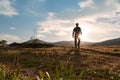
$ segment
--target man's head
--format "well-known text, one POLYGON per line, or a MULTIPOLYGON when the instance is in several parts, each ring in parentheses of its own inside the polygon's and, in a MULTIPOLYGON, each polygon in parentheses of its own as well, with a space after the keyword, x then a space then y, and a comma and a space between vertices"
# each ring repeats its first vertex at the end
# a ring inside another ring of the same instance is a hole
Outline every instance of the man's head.
POLYGON ((76 23, 76 27, 78 27, 79 23, 76 23))

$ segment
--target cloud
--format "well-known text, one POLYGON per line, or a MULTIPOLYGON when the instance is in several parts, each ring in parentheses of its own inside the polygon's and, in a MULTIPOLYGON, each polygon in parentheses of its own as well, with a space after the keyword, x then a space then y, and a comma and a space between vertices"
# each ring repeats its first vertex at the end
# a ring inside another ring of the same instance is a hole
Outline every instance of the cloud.
POLYGON ((44 10, 43 5, 46 1, 47 0, 29 0, 31 1, 28 0, 28 1, 24 7, 23 5, 24 8, 23 13, 25 16, 29 16, 34 17, 32 16, 36 17, 40 17, 45 15, 45 14, 44 10))
POLYGON ((55 17, 55 13, 51 12, 48 13, 48 18, 50 18, 55 17))
POLYGON ((39 34, 35 36, 40 39, 47 37, 45 35, 39 34))
POLYGON ((17 28, 14 27, 10 27, 11 30, 15 30, 17 28))
MULTIPOLYGON (((82 40, 84 41, 88 41, 93 42, 102 41, 108 39, 120 37, 120 35, 118 35, 120 31, 120 24, 117 23, 118 21, 114 24, 111 22, 107 23, 109 22, 105 22, 105 20, 99 21, 98 20, 100 17, 96 15, 92 16, 89 16, 81 18, 76 19, 76 21, 77 21, 82 25, 80 25, 82 29, 83 33, 83 35, 81 36, 83 36, 82 40)), ((113 18, 114 16, 116 21, 117 17, 116 19, 117 15, 115 18, 115 15, 110 17, 110 14, 109 17, 111 20, 109 21, 113 21, 112 20, 114 21, 114 18, 113 18)))
POLYGON ((93 7, 94 2, 92 1, 94 0, 86 0, 84 1, 79 3, 79 5, 81 8, 88 7, 93 7))
POLYGON ((79 2, 78 5, 80 8, 77 10, 70 10, 64 11, 58 14, 56 14, 58 18, 63 19, 71 19, 82 18, 88 16, 98 15, 98 16, 103 14, 107 14, 115 12, 118 10, 119 12, 120 8, 120 4, 119 0, 99 0, 101 1, 95 0, 84 0, 86 1, 79 2), (84 3, 83 2, 88 4, 88 3, 90 4, 83 7, 80 6, 84 3))
POLYGON ((71 24, 72 24, 71 21, 67 20, 63 20, 59 19, 56 18, 55 13, 51 12, 50 13, 49 11, 48 16, 45 21, 41 22, 38 22, 37 24, 39 27, 37 32, 37 36, 39 36, 40 34, 41 38, 42 38, 46 40, 47 38, 47 41, 50 37, 51 35, 51 41, 56 41, 57 40, 58 41, 60 37, 62 40, 66 40, 67 38, 67 40, 71 39, 71 35, 70 37, 68 36, 72 33, 70 32, 72 27, 71 24), (70 38, 65 37, 67 36, 70 38))
POLYGON ((5 40, 9 41, 7 42, 19 41, 21 40, 21 38, 15 35, 8 34, 2 33, 0 33, 0 39, 5 40))
POLYGON ((11 6, 11 4, 10 0, 0 0, 0 14, 8 16, 18 15, 18 13, 15 8, 11 6))
POLYGON ((48 14, 47 18, 43 21, 42 22, 38 22, 37 25, 39 26, 37 35, 44 35, 44 38, 41 39, 46 40, 54 41, 63 40, 69 40, 73 39, 71 37, 72 30, 74 27, 75 22, 76 22, 80 23, 80 27, 81 27, 83 32, 82 36, 82 40, 84 41, 88 41, 92 42, 93 41, 95 42, 104 40, 112 38, 120 37, 120 35, 118 35, 120 31, 120 13, 119 15, 120 9, 120 4, 118 0, 100 0, 98 3, 98 0, 86 0, 86 1, 78 3, 80 7, 80 9, 78 10, 73 10, 60 13, 56 14, 53 12, 48 13, 48 14))
POLYGON ((120 25, 120 16, 119 12, 116 12, 116 13, 109 15, 104 15, 100 17, 98 17, 97 22, 101 23, 105 23, 117 25, 120 25))

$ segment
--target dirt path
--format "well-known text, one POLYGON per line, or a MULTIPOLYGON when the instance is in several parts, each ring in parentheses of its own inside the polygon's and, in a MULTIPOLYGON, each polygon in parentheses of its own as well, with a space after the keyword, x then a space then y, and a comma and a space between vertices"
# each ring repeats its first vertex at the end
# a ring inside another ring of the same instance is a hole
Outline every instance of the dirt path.
POLYGON ((65 61, 67 61, 71 63, 74 63, 76 66, 79 65, 79 67, 87 69, 101 68, 104 69, 117 69, 119 68, 120 70, 120 54, 119 57, 117 53, 117 55, 109 53, 102 52, 88 49, 83 49, 77 50, 71 49, 68 51, 69 52, 61 56, 61 59, 65 61))
POLYGON ((120 66, 120 57, 114 54, 110 53, 106 53, 97 51, 89 50, 82 50, 84 55, 85 53, 88 57, 88 61, 90 61, 90 63, 98 67, 107 68, 107 67, 110 68, 114 68, 118 66, 119 64, 120 66))

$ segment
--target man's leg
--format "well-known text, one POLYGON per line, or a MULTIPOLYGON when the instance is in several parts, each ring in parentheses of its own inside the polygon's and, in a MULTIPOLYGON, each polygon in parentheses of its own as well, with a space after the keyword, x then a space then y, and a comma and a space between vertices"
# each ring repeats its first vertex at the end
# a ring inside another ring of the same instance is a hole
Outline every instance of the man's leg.
POLYGON ((80 48, 80 38, 78 38, 78 48, 80 48))
POLYGON ((77 48, 77 38, 75 38, 74 41, 75 48, 77 48))

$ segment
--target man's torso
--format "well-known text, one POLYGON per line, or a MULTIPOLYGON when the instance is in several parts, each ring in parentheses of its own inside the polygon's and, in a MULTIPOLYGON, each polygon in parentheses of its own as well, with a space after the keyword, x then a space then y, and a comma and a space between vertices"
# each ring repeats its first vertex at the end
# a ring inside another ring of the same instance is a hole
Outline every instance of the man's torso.
POLYGON ((79 27, 75 27, 74 30, 76 39, 77 38, 78 38, 81 31, 81 28, 79 27))

